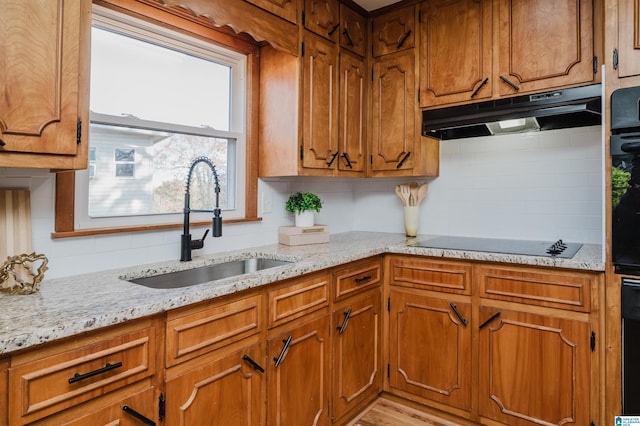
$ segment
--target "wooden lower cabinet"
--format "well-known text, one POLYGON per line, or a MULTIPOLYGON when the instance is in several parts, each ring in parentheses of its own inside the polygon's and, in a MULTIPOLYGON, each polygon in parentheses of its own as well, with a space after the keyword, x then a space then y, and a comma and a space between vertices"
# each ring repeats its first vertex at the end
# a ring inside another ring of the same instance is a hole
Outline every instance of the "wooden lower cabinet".
POLYGON ((389 351, 390 372, 389 385, 392 390, 399 390, 467 411, 471 410, 471 302, 453 301, 447 298, 432 296, 423 292, 392 288, 390 292, 389 351))
POLYGON ((297 425, 331 425, 329 409, 330 388, 329 384, 330 360, 330 336, 329 332, 330 316, 326 315, 276 334, 268 340, 269 367, 267 368, 268 380, 268 415, 267 424, 280 426, 297 425))
POLYGON ((332 376, 332 392, 331 396, 332 408, 332 420, 336 422, 348 413, 350 414, 375 398, 382 388, 382 365, 380 333, 381 322, 380 301, 380 293, 378 289, 350 299, 334 310, 332 316, 333 351, 331 372, 332 376))
POLYGON ((196 426, 200 425, 257 426, 264 424, 264 398, 262 384, 265 379, 264 366, 264 352, 262 344, 255 344, 218 359, 215 358, 215 353, 198 360, 205 363, 193 368, 189 368, 183 373, 167 379, 165 387, 166 395, 166 425, 196 426))
POLYGON ((480 306, 479 355, 479 410, 481 416, 511 425, 588 425, 590 421, 590 382, 591 372, 590 325, 587 320, 571 319, 549 315, 540 315, 485 306, 480 306))

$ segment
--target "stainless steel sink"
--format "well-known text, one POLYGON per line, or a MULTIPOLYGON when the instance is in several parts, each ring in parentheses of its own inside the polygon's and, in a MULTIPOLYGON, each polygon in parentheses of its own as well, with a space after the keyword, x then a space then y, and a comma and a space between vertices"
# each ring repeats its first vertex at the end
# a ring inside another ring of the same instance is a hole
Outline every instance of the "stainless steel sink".
POLYGON ((130 279, 127 281, 148 287, 159 289, 168 289, 186 287, 245 274, 292 263, 288 261, 263 258, 252 258, 242 259, 185 270, 167 273, 153 276, 130 279))

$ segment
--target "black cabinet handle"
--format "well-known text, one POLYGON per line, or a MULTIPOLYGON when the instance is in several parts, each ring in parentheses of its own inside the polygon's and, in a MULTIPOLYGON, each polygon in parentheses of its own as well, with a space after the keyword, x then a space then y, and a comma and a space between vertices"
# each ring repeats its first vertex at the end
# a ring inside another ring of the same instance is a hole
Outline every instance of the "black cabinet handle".
POLYGON ((342 326, 337 327, 339 334, 342 334, 344 331, 346 327, 352 311, 350 307, 347 312, 344 312, 344 319, 341 325, 342 326))
POLYGON ((396 167, 398 169, 402 167, 406 160, 410 157, 411 153, 412 152, 407 152, 405 156, 399 161, 396 167))
POLYGON ((284 344, 282 349, 278 357, 274 357, 273 359, 274 363, 274 367, 276 368, 280 365, 283 360, 285 354, 292 340, 292 336, 288 336, 288 338, 282 340, 283 344, 284 344))
POLYGON ((469 97, 474 98, 482 88, 484 86, 485 86, 489 79, 487 76, 482 82, 471 95, 471 96, 469 97))
POLYGON ((485 327, 494 320, 499 317, 501 313, 499 312, 497 312, 492 315, 486 320, 481 324, 480 323, 479 329, 481 329, 485 327))
POLYGON ((91 377, 113 370, 122 367, 122 362, 118 362, 114 364, 106 363, 105 367, 83 374, 75 373, 74 376, 68 379, 68 383, 71 384, 91 377))
POLYGON ((351 37, 348 31, 349 30, 345 28, 343 31, 344 36, 347 38, 347 42, 349 46, 353 47, 354 45, 351 37))
POLYGON ((402 37, 399 41, 397 45, 397 48, 400 49, 403 45, 407 39, 410 35, 411 34, 411 30, 408 30, 402 37))
POLYGON ((467 321, 461 314, 458 310, 455 304, 451 303, 450 302, 450 306, 458 318, 465 327, 467 326, 467 321))
POLYGON ((371 280, 372 276, 371 275, 367 275, 362 277, 356 278, 354 280, 356 284, 357 282, 357 284, 371 280))
POLYGON ((122 407, 123 411, 128 414, 145 424, 150 426, 154 426, 157 424, 150 419, 126 405, 122 407))
POLYGON ((332 36, 335 31, 339 28, 340 24, 339 23, 335 25, 328 33, 329 36, 332 36))
POLYGON ((500 76, 500 79, 515 90, 515 91, 519 91, 520 89, 517 85, 513 83, 506 78, 502 76, 500 76))
POLYGON ((335 152, 331 158, 327 163, 327 167, 331 167, 332 164, 335 160, 338 154, 338 152, 335 152))
POLYGON ((6 144, 1 138, 0 141, 0 147, 6 146, 6 144))
POLYGON ((248 363, 253 369, 258 371, 262 373, 264 373, 264 369, 252 359, 247 355, 243 355, 242 359, 248 363))
POLYGON ((349 157, 347 153, 346 152, 342 154, 342 156, 346 162, 347 167, 352 168, 352 164, 349 157))

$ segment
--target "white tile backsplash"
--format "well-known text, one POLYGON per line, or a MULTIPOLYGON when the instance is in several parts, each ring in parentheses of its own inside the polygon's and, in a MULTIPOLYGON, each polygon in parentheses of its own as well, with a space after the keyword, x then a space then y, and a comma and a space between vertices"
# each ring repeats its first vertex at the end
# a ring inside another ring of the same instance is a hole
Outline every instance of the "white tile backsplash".
MULTIPOLYGON (((404 233, 402 204, 393 190, 397 184, 408 182, 429 183, 429 190, 420 210, 420 233, 530 239, 557 239, 600 244, 603 238, 603 154, 601 128, 597 127, 553 131, 524 135, 477 138, 441 142, 441 172, 438 178, 340 179, 330 178, 277 178, 258 181, 259 194, 268 191, 272 201, 271 213, 263 213, 259 204, 262 222, 224 225, 222 238, 208 238, 201 253, 213 253, 275 243, 279 227, 293 225, 293 216, 285 211, 284 206, 289 194, 296 191, 318 193, 324 205, 315 222, 329 225, 331 233, 359 230, 404 233)), ((58 239, 53 240, 55 189, 53 175, 44 170, 0 168, 0 187, 31 188, 32 197, 33 247, 37 252, 46 254, 50 261, 47 277, 52 278, 179 258, 180 229, 124 234, 58 239)), ((198 238, 205 228, 199 226, 191 231, 198 238)))

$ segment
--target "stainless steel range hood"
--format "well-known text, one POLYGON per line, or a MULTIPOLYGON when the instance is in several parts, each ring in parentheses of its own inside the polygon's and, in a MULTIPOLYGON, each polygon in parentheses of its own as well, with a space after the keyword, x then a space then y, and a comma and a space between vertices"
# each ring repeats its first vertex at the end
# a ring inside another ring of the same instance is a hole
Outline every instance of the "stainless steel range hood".
MULTIPOLYGON (((496 133, 486 124, 525 118, 533 118, 538 125, 540 130, 546 130, 596 125, 601 125, 601 84, 558 90, 530 95, 524 95, 515 97, 439 109, 423 110, 422 134, 440 139, 456 139, 491 135, 496 133)), ((520 132, 523 127, 516 126, 510 128, 520 132)), ((508 134, 510 129, 505 129, 508 134)), ((490 126, 495 128, 500 126, 490 126)))

